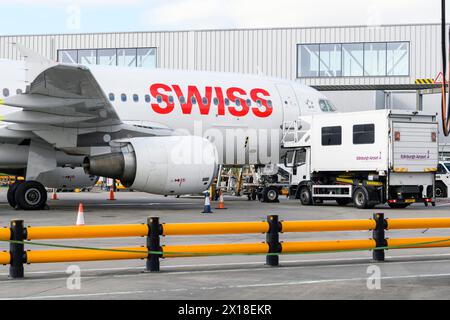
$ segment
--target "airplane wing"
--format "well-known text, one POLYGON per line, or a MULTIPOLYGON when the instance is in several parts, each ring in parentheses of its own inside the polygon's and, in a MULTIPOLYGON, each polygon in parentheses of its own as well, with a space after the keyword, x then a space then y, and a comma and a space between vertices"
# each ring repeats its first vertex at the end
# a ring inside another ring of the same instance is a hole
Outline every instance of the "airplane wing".
POLYGON ((26 93, 6 98, 1 103, 8 106, 20 108, 20 110, 2 116, 0 120, 9 124, 0 129, 0 142, 5 139, 9 141, 13 137, 36 136, 42 139, 58 148, 67 148, 101 146, 106 144, 113 140, 128 137, 136 137, 160 135, 171 135, 167 130, 158 130, 158 128, 144 128, 123 123, 92 73, 87 67, 76 65, 56 64, 42 71, 29 86, 26 93))

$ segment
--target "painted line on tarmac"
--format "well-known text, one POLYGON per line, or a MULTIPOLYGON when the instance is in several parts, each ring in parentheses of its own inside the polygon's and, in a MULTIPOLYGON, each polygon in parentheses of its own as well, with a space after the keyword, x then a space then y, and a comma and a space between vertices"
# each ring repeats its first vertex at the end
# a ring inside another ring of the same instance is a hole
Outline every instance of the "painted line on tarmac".
MULTIPOLYGON (((122 296, 129 295, 150 294, 173 293, 179 292, 200 291, 228 290, 231 289, 247 289, 267 287, 292 286, 311 285, 331 283, 354 282, 367 281, 368 277, 356 277, 354 278, 328 279, 316 280, 310 280, 290 282, 280 282, 268 283, 250 284, 223 286, 217 286, 193 288, 163 289, 159 290, 142 290, 128 291, 106 292, 72 294, 50 295, 42 295, 23 297, 14 297, 0 298, 0 300, 34 300, 57 299, 83 298, 109 296, 122 296)), ((381 277, 380 281, 391 280, 423 279, 435 278, 450 277, 450 273, 446 273, 444 274, 422 274, 402 276, 395 276, 381 277)))
MULTIPOLYGON (((263 265, 265 265, 265 262, 256 261, 254 262, 243 262, 212 264, 196 264, 164 265, 160 266, 165 269, 191 268, 210 267, 233 266, 263 265)), ((370 258, 335 258, 331 259, 298 260, 285 261, 281 261, 282 264, 312 263, 340 262, 353 261, 367 261, 361 265, 369 264, 373 264, 370 260, 370 258)), ((429 258, 450 257, 450 254, 431 254, 429 255, 410 255, 390 256, 386 255, 386 259, 410 259, 421 258, 425 259, 429 258)), ((145 270, 145 267, 117 267, 115 268, 100 268, 82 269, 82 272, 94 272, 117 271, 122 271, 145 270)), ((51 274, 65 274, 67 270, 63 269, 64 270, 53 270, 31 271, 25 273, 27 274, 34 275, 51 274)), ((395 261, 391 262, 387 261, 385 262, 390 265, 398 263, 411 263, 437 261, 449 262, 445 260, 425 260, 423 261, 395 261)), ((10 273, 0 273, 0 276, 8 276, 10 273)), ((312 267, 312 266, 298 266, 301 267, 312 267)), ((313 266, 318 268, 320 266, 313 266)), ((336 266, 335 264, 330 266, 336 266)))
MULTIPOLYGON (((271 271, 278 271, 284 267, 290 270, 294 270, 311 268, 320 269, 337 268, 370 266, 375 265, 386 266, 414 264, 446 263, 449 263, 450 261, 446 260, 428 260, 424 261, 399 261, 384 263, 385 262, 378 263, 369 261, 364 263, 352 264, 319 265, 319 266, 310 265, 294 266, 289 266, 281 264, 280 268, 262 267, 247 269, 230 269, 208 270, 181 271, 165 272, 153 275, 193 275, 197 274, 199 275, 206 274, 221 273, 225 272, 229 273, 240 272, 271 271)), ((91 280, 95 279, 100 280, 141 277, 150 275, 146 272, 143 272, 145 268, 139 267, 140 268, 128 269, 117 268, 120 270, 139 270, 142 272, 138 274, 118 275, 98 275, 82 276, 83 279, 87 280, 91 280)), ((67 280, 67 277, 58 277, 60 278, 40 279, 0 280, 0 283, 11 284, 27 282, 34 282, 63 281, 67 280)), ((111 269, 97 269, 98 271, 111 271, 111 269)), ((179 266, 168 266, 163 269, 167 269, 171 267, 179 268, 179 266)), ((258 263, 247 263, 251 265, 255 265, 258 263)), ((212 266, 223 266, 224 264, 219 265, 209 265, 212 266)), ((48 274, 45 272, 40 272, 40 274, 48 274)), ((87 271, 82 269, 82 273, 87 271)), ((57 272, 61 274, 66 272, 57 272)), ((189 267, 195 267, 193 265, 189 267)))

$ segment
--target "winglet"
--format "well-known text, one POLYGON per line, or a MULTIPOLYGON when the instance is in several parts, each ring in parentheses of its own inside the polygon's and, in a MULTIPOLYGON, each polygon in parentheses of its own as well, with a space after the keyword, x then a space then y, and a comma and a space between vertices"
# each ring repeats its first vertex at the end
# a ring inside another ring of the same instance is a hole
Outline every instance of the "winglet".
POLYGON ((24 46, 18 43, 13 43, 19 52, 24 58, 25 62, 26 74, 26 82, 30 83, 42 72, 47 69, 56 65, 57 63, 24 46))

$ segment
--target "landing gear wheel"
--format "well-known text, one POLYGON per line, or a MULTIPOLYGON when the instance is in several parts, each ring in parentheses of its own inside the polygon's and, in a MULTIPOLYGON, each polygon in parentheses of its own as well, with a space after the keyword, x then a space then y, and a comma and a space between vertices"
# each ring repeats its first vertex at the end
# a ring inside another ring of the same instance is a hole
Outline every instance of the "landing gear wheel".
POLYGON ((353 195, 353 201, 355 205, 358 209, 368 209, 371 207, 369 203, 369 195, 366 189, 364 188, 356 188, 353 195))
POLYGON ((411 205, 410 204, 402 203, 390 203, 388 204, 391 209, 402 209, 406 208, 411 205))
POLYGON ((301 204, 305 206, 309 206, 313 204, 312 197, 312 195, 308 187, 304 186, 302 186, 300 192, 300 198, 301 204))
POLYGON ((338 198, 340 199, 336 199, 336 201, 339 206, 346 206, 352 202, 352 199, 342 198, 338 198))
POLYGON ((17 188, 15 192, 15 200, 19 209, 30 211, 33 210, 41 210, 45 208, 47 200, 47 191, 41 183, 34 181, 27 181, 20 184, 17 188))
POLYGON ((268 187, 270 188, 266 188, 264 192, 264 198, 266 202, 271 203, 275 203, 279 202, 278 197, 279 199, 279 192, 277 188, 273 187, 268 187))
POLYGON ((23 183, 22 181, 18 181, 11 185, 10 186, 7 193, 7 200, 9 204, 12 208, 16 208, 17 204, 16 200, 15 199, 15 193, 17 189, 18 186, 22 183, 23 183))

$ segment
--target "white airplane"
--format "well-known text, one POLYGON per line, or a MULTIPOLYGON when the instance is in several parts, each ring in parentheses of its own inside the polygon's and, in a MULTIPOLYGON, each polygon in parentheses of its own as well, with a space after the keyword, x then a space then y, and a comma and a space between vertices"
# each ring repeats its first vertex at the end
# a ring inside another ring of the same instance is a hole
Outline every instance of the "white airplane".
POLYGON ((164 195, 176 195, 200 193, 209 188, 217 173, 218 164, 231 165, 280 163, 280 151, 281 129, 284 122, 297 119, 301 115, 335 111, 330 101, 316 90, 292 81, 240 74, 74 65, 55 63, 17 44, 25 61, 0 61, 0 102, 1 106, 0 145, 0 173, 25 176, 25 181, 12 185, 8 191, 8 203, 17 209, 38 210, 45 207, 47 199, 45 187, 56 188, 71 184, 92 185, 98 176, 120 179, 124 185, 138 191, 164 195))

